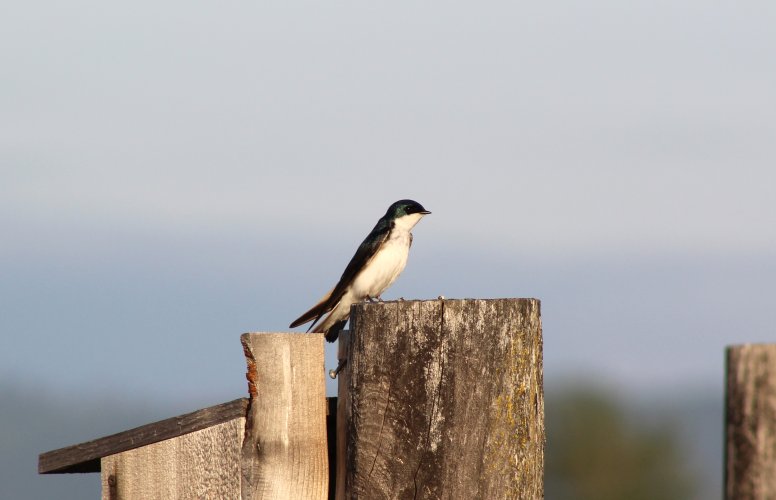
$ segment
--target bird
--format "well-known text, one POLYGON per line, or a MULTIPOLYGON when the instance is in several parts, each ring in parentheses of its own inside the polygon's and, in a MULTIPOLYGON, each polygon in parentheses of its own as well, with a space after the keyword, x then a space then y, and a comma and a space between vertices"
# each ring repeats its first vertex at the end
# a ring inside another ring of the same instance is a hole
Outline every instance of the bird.
POLYGON ((315 305, 290 324, 291 329, 313 320, 307 331, 324 333, 327 341, 334 342, 348 319, 351 305, 364 300, 380 301, 382 293, 393 283, 405 268, 413 238, 411 231, 421 218, 431 213, 418 202, 406 198, 393 203, 362 242, 351 259, 337 284, 315 305), (319 320, 328 313, 325 319, 318 325, 319 320))

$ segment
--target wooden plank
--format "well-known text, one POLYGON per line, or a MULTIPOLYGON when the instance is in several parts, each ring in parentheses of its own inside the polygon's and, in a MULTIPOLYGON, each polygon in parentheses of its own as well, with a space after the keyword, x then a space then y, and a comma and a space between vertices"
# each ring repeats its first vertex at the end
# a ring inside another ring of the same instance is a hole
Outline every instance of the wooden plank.
POLYGON ((189 499, 238 499, 240 494, 240 459, 246 418, 236 418, 228 421, 166 440, 102 458, 102 499, 107 500, 158 500, 189 499))
POLYGON ((344 490, 337 498, 395 499, 400 498, 459 498, 464 499, 543 498, 544 413, 540 303, 534 299, 404 301, 353 305, 351 312, 351 334, 348 361, 347 403, 344 417, 347 435, 344 490))
POLYGON ((327 445, 329 470, 328 487, 327 499, 334 499, 336 493, 335 489, 336 485, 336 472, 337 442, 337 405, 338 397, 326 397, 327 405, 326 424, 327 428, 327 445))
POLYGON ((326 430, 326 409, 323 335, 298 333, 247 333, 241 337, 248 367, 247 376, 251 398, 247 415, 246 432, 242 450, 242 500, 270 499, 327 499, 329 481, 326 430))
POLYGON ((750 344, 727 347, 727 357, 725 495, 726 500, 753 499, 776 499, 776 344, 750 344))
POLYGON ((338 363, 346 362, 337 377, 338 381, 337 415, 336 430, 335 489, 334 498, 340 499, 344 498, 345 492, 345 480, 347 464, 346 460, 347 440, 347 413, 349 406, 348 388, 350 372, 347 362, 350 340, 351 330, 343 330, 339 333, 338 356, 338 363))
POLYGON ((101 438, 44 453, 39 456, 39 473, 44 474, 53 473, 100 472, 100 458, 166 440, 231 420, 245 417, 248 401, 245 397, 236 400, 146 425, 101 438))

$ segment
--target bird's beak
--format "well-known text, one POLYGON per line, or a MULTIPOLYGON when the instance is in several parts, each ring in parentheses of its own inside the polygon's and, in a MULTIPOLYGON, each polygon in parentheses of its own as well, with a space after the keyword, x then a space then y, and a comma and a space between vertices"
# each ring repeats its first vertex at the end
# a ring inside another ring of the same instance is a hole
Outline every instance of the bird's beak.
POLYGON ((426 210, 424 210, 420 212, 421 214, 426 215, 431 214, 431 212, 426 210))

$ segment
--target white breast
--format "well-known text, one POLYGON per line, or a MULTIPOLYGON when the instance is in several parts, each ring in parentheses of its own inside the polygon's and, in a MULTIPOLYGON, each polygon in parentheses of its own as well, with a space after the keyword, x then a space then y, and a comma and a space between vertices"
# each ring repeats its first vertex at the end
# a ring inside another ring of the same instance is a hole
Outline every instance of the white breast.
POLYGON ((353 294, 360 299, 379 296, 391 285, 404 269, 407 261, 410 243, 409 233, 402 231, 393 231, 392 237, 383 244, 381 249, 377 252, 365 269, 355 279, 353 285, 353 294))
POLYGON ((356 276, 351 290, 357 301, 368 297, 379 297, 396 279, 406 266, 411 240, 410 231, 424 214, 412 214, 395 220, 395 225, 388 240, 383 243, 382 248, 378 251, 364 270, 356 276))

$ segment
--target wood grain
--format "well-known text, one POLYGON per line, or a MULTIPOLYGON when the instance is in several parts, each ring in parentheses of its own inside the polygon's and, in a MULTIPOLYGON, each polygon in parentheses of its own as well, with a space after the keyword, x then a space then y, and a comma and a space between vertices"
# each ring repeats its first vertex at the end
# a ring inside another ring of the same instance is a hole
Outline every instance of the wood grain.
POLYGON ((248 367, 247 375, 251 397, 247 415, 246 434, 242 449, 242 496, 243 500, 270 499, 327 499, 329 477, 328 473, 323 338, 323 334, 277 333, 248 333, 241 337, 248 367))
POLYGON ((240 495, 240 460, 245 422, 245 417, 232 420, 181 436, 102 458, 102 500, 145 500, 204 499, 209 500, 238 499, 240 495))
POLYGON ((236 400, 142 426, 105 437, 47 452, 39 455, 39 473, 100 472, 100 458, 109 455, 155 443, 237 418, 244 418, 247 410, 248 401, 245 397, 236 400))
POLYGON ((776 344, 730 346, 727 350, 726 438, 725 498, 729 500, 752 499, 776 499, 776 344))
POLYGON ((347 414, 350 402, 349 395, 349 386, 350 370, 347 362, 350 340, 351 330, 343 330, 339 332, 338 357, 338 363, 345 362, 345 364, 338 374, 337 420, 336 425, 336 453, 335 494, 334 498, 340 499, 345 497, 345 481, 347 469, 347 437, 348 433, 347 424, 347 414))
POLYGON ((346 384, 347 401, 344 413, 347 436, 344 481, 337 498, 402 499, 408 498, 483 499, 514 498, 536 499, 543 497, 544 402, 543 397, 542 344, 539 300, 531 299, 512 299, 408 301, 353 305, 347 376, 340 381, 346 384))

